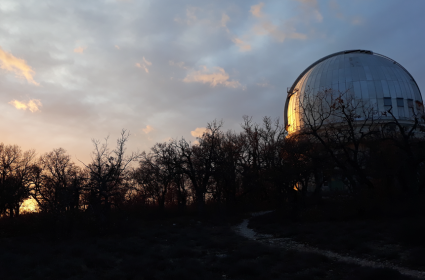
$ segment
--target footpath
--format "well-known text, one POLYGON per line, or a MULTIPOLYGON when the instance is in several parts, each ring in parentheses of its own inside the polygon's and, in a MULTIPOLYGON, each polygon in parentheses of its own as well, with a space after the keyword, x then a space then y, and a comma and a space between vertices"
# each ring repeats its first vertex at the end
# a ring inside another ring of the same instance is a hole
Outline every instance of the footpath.
MULTIPOLYGON (((335 260, 337 261, 355 264, 375 268, 390 268, 399 271, 401 274, 421 279, 425 279, 425 272, 406 268, 395 265, 388 262, 381 262, 368 260, 354 257, 347 255, 343 255, 330 251, 320 249, 296 242, 289 238, 276 238, 272 235, 268 234, 260 234, 249 228, 248 229, 249 219, 244 219, 242 223, 236 226, 234 229, 237 233, 246 238, 272 246, 288 250, 290 249, 305 252, 319 254, 335 260)), ((273 211, 264 211, 260 212, 252 213, 250 217, 254 217, 266 214, 273 211)))

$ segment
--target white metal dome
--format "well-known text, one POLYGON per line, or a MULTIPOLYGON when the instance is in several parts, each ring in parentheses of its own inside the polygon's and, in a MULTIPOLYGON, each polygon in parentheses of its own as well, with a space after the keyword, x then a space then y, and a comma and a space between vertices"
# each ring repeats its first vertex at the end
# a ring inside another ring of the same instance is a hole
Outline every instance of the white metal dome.
POLYGON ((383 112, 390 106, 392 106, 395 117, 399 119, 408 119, 413 109, 416 114, 418 109, 413 104, 422 104, 423 100, 417 83, 408 71, 398 63, 391 59, 382 55, 370 51, 360 50, 350 50, 332 54, 317 61, 308 67, 296 80, 288 91, 288 96, 286 101, 284 117, 286 126, 289 133, 299 129, 301 124, 297 101, 307 91, 314 94, 329 89, 337 90, 341 92, 348 91, 354 95, 356 100, 361 100, 370 104, 376 104, 378 111, 383 112))

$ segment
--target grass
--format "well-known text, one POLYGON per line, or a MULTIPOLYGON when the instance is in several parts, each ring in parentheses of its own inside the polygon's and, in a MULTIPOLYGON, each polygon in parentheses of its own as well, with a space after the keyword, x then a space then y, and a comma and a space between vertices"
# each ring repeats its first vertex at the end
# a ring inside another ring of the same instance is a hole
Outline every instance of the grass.
POLYGON ((257 232, 271 234, 277 237, 288 237, 298 242, 323 249, 329 250, 343 254, 348 254, 362 258, 381 261, 388 261, 397 265, 425 271, 425 223, 425 216, 423 211, 408 211, 395 207, 390 212, 380 211, 371 212, 365 211, 358 211, 349 205, 344 207, 344 201, 337 203, 324 201, 320 206, 315 205, 305 208, 300 215, 300 219, 294 220, 284 211, 279 211, 251 219, 249 227, 254 228, 257 232))
POLYGON ((45 224, 38 224, 33 220, 32 224, 9 226, 0 238, 0 279, 124 279, 410 279, 393 270, 366 269, 355 265, 340 263, 319 255, 279 249, 242 238, 233 232, 230 224, 226 222, 209 221, 197 222, 192 216, 155 219, 157 220, 132 218, 128 219, 116 218, 109 229, 100 233, 89 227, 69 231, 53 230, 46 219, 45 224))

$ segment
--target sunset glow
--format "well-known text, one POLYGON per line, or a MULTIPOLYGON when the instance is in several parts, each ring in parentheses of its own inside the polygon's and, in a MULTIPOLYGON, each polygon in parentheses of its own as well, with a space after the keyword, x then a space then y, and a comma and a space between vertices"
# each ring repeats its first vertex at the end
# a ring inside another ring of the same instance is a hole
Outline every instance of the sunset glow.
POLYGON ((20 207, 20 213, 25 213, 38 212, 39 210, 38 204, 37 204, 36 200, 32 198, 29 198, 25 200, 20 207))
MULTIPOLYGON (((393 58, 404 66, 415 77, 420 89, 425 87, 421 60, 416 58, 422 54, 423 37, 414 31, 425 22, 420 12, 425 8, 425 2, 414 0, 408 6, 394 0, 386 1, 387 10, 377 3, 369 3, 367 7, 360 1, 308 0, 272 1, 123 1, 119 0, 74 2, 66 3, 51 0, 25 1, 2 0, 0 6, 0 30, 4 30, 4 39, 0 43, 0 129, 3 143, 20 146, 23 150, 34 149, 40 155, 60 147, 67 150, 77 165, 89 162, 93 147, 91 139, 113 138, 124 128, 131 132, 128 151, 148 151, 157 142, 185 137, 194 142, 197 128, 202 128, 215 119, 224 121, 223 129, 241 131, 241 118, 245 115, 252 116, 253 121, 260 122, 264 116, 279 118, 282 124, 287 91, 301 71, 318 58, 334 52, 356 48, 369 49, 393 58), (409 14, 408 22, 397 16, 401 14, 409 14), (389 24, 381 18, 391 18, 395 23, 389 24), (411 30, 411 32, 394 32, 394 25, 399 30, 411 30), (401 46, 402 42, 409 42, 409 47, 401 46)), ((292 110, 290 118, 296 127, 297 112, 292 110)))
POLYGON ((12 105, 13 105, 16 109, 27 110, 27 109, 33 113, 41 110, 38 108, 42 106, 40 100, 32 99, 27 102, 23 101, 13 100, 8 103, 12 105))

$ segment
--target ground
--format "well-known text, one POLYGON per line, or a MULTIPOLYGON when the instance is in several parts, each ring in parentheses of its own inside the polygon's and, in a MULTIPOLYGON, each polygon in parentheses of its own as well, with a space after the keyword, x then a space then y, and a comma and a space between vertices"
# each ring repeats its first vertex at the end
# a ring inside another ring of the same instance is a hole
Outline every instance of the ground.
POLYGON ((400 275, 397 271, 389 269, 373 269, 339 262, 317 254, 305 253, 277 248, 246 239, 235 233, 233 227, 243 219, 236 219, 229 221, 205 220, 201 222, 190 216, 151 220, 121 217, 107 230, 102 231, 78 228, 73 230, 68 225, 62 229, 52 227, 45 229, 27 223, 14 231, 0 231, 0 279, 175 279, 412 279, 400 275), (32 231, 28 231, 28 226, 34 227, 32 231))
POLYGON ((318 206, 312 206, 299 210, 296 218, 292 215, 288 215, 288 211, 276 211, 250 219, 248 227, 261 234, 269 234, 275 238, 287 238, 301 244, 311 247, 334 252, 344 256, 348 255, 358 258, 406 268, 413 270, 425 271, 425 217, 422 206, 417 207, 412 204, 408 207, 394 205, 391 209, 397 211, 377 211, 377 207, 369 209, 349 206, 350 201, 343 201, 333 204, 329 200, 318 206))

